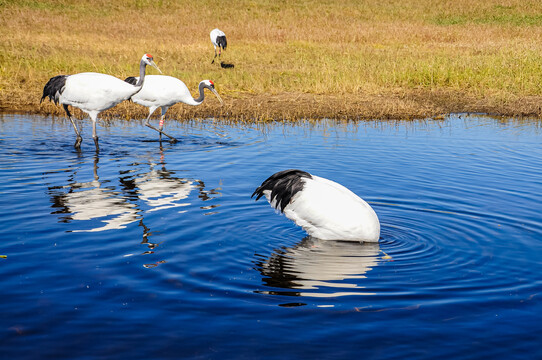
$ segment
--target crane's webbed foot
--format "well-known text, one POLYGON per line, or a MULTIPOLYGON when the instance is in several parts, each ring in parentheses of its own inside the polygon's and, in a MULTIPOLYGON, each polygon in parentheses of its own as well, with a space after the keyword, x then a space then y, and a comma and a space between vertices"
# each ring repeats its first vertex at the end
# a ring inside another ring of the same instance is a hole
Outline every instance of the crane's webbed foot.
POLYGON ((74 143, 74 148, 79 149, 80 149, 81 141, 82 143, 82 138, 81 136, 77 136, 75 144, 74 143))
MULTIPOLYGON (((176 143, 178 140, 175 138, 169 135, 164 132, 159 130, 161 136, 162 134, 166 136, 170 139, 170 143, 176 143)), ((161 141, 161 138, 160 139, 161 141)))
POLYGON ((160 136, 160 142, 161 140, 161 135, 164 135, 170 138, 170 140, 172 143, 177 142, 177 139, 158 129, 153 126, 149 123, 145 123, 146 126, 158 132, 159 132, 160 136))

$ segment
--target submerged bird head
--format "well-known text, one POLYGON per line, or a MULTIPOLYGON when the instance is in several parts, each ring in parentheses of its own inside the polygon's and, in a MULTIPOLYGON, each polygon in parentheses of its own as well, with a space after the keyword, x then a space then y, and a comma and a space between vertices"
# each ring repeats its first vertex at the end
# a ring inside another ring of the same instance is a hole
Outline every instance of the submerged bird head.
POLYGON ((210 80, 202 80, 200 84, 205 88, 209 89, 217 97, 221 104, 222 105, 223 105, 223 101, 215 89, 215 87, 214 83, 210 80))
POLYGON ((144 54, 142 57, 141 61, 145 63, 147 65, 149 65, 155 68, 161 73, 162 73, 160 69, 158 67, 154 62, 153 60, 153 56, 149 54, 144 54))

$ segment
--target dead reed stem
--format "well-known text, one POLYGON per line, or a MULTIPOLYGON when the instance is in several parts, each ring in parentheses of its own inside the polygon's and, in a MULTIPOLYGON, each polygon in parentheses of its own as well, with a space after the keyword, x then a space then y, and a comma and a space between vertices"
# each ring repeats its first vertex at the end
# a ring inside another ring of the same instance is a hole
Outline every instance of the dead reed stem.
MULTIPOLYGON (((197 85, 203 79, 213 79, 226 103, 222 108, 211 95, 200 107, 177 105, 168 110, 168 117, 182 119, 207 117, 268 120, 308 118, 419 118, 454 112, 480 112, 511 116, 540 116, 542 100, 542 2, 533 0, 493 0, 473 1, 421 0, 391 1, 373 0, 332 2, 320 0, 290 2, 265 0, 221 1, 221 18, 216 17, 216 2, 205 0, 196 2, 159 0, 116 1, 94 0, 0 0, 0 111, 62 114, 61 109, 48 104, 39 105, 43 85, 51 76, 88 71, 108 73, 123 78, 137 73, 137 61, 144 52, 152 53, 164 73, 182 79, 195 93, 197 85), (236 66, 227 70, 210 64, 214 52, 207 34, 214 26, 226 31, 229 45, 223 60, 236 66)), ((146 109, 134 104, 124 103, 104 113, 105 117, 139 118, 147 115, 146 109)))

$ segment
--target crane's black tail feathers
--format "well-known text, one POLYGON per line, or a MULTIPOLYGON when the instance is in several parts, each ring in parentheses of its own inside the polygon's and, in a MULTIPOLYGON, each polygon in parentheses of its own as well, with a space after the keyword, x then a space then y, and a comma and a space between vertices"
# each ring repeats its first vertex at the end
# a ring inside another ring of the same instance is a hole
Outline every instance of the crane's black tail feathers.
POLYGON ((60 95, 63 93, 68 75, 59 75, 50 79, 46 84, 43 90, 43 94, 39 104, 47 97, 56 104, 58 104, 60 95))
POLYGON ((216 41, 217 45, 223 49, 226 49, 227 45, 227 43, 226 36, 217 36, 216 41))
POLYGON ((124 81, 132 85, 136 85, 137 81, 138 80, 134 77, 127 77, 124 81))
POLYGON ((304 182, 301 178, 307 178, 312 179, 311 174, 300 170, 292 169, 281 171, 272 175, 261 184, 254 192, 251 197, 257 196, 256 201, 264 195, 264 191, 268 190, 271 191, 270 202, 275 201, 275 207, 282 212, 284 212, 285 207, 289 204, 291 200, 298 192, 303 190, 304 186, 304 182))

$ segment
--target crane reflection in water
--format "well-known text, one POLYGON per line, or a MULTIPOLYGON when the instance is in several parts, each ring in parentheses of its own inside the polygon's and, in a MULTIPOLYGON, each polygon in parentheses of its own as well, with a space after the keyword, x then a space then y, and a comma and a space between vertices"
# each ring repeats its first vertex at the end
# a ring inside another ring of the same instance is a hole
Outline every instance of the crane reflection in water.
POLYGON ((352 295, 374 295, 364 289, 363 282, 369 272, 381 262, 385 257, 380 249, 379 243, 321 240, 308 236, 293 246, 275 249, 270 256, 256 254, 255 266, 262 276, 262 283, 270 290, 256 290, 257 293, 272 295, 278 295, 325 298, 352 295))
POLYGON ((53 203, 52 208, 58 209, 52 214, 64 214, 58 221, 65 222, 99 220, 98 225, 88 229, 83 229, 69 230, 72 232, 96 232, 117 229, 124 229, 129 224, 141 220, 140 211, 135 203, 131 202, 111 182, 111 180, 100 180, 98 173, 99 155, 95 154, 93 164, 93 180, 85 182, 80 182, 76 180, 78 169, 74 169, 70 176, 67 185, 59 186, 52 186, 48 188, 53 203))
MULTIPOLYGON (((120 172, 118 186, 109 179, 99 179, 99 163, 100 157, 98 153, 94 156, 93 167, 93 177, 92 181, 80 182, 76 180, 78 169, 72 170, 67 184, 60 186, 50 186, 48 190, 55 210, 51 213, 61 215, 58 222, 71 223, 81 222, 81 226, 87 227, 67 231, 72 232, 97 232, 123 229, 136 221, 143 230, 141 243, 148 248, 141 255, 153 253, 160 244, 149 239, 161 231, 151 228, 145 218, 152 213, 173 208, 179 208, 178 214, 186 212, 185 208, 195 201, 192 192, 197 191, 197 199, 204 202, 210 201, 219 196, 221 188, 206 190, 204 181, 198 179, 184 178, 175 176, 175 171, 167 171, 161 146, 161 156, 159 164, 152 161, 131 164, 132 169, 120 172)), ((204 215, 212 215, 219 204, 201 204, 198 208, 205 211, 204 215)), ((152 264, 145 264, 144 267, 153 267, 166 261, 159 261, 152 264)))

